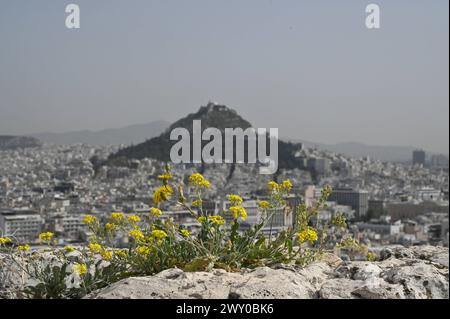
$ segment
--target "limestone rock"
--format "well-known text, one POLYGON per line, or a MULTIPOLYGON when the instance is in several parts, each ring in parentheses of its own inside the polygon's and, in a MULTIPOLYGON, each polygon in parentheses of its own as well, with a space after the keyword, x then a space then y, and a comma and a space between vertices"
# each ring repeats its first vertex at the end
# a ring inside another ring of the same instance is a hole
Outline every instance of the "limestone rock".
POLYGON ((335 256, 329 254, 321 261, 302 268, 290 265, 277 265, 271 268, 262 267, 237 273, 229 273, 222 270, 214 270, 210 272, 185 272, 179 269, 170 269, 153 276, 128 278, 91 294, 87 298, 109 299, 114 298, 148 299, 158 298, 187 299, 217 299, 300 298, 325 298, 380 299, 391 298, 395 299, 412 298, 422 299, 431 298, 449 298, 448 265, 448 248, 425 246, 407 248, 395 246, 383 249, 380 253, 380 261, 372 262, 352 261, 344 262, 335 256))

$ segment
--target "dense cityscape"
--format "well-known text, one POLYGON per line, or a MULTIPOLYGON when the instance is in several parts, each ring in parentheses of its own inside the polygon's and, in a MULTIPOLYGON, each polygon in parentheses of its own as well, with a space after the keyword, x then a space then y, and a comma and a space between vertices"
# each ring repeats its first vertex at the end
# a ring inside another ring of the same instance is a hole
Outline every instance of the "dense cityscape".
MULTIPOLYGON (((298 169, 281 169, 277 176, 259 175, 255 165, 233 165, 232 171, 229 164, 199 165, 178 164, 171 166, 175 181, 181 183, 192 173, 201 170, 212 186, 209 191, 204 207, 213 214, 219 214, 227 209, 226 195, 232 193, 240 194, 245 200, 244 204, 249 216, 244 226, 250 227, 258 221, 257 201, 264 199, 266 183, 274 178, 291 180, 294 186, 292 194, 286 201, 294 207, 301 203, 311 205, 320 195, 322 187, 329 184, 333 190, 328 200, 327 208, 320 212, 320 219, 329 219, 339 212, 344 213, 348 221, 349 231, 355 238, 371 247, 399 244, 406 246, 427 244, 449 246, 449 227, 448 158, 441 156, 427 157, 424 151, 418 150, 411 154, 411 163, 390 163, 364 158, 354 158, 322 150, 300 147, 295 155, 301 164, 298 169)), ((38 244, 37 235, 43 231, 55 232, 58 245, 82 243, 88 240, 89 234, 82 220, 88 213, 105 220, 112 212, 122 212, 130 214, 147 214, 152 206, 152 193, 161 183, 156 177, 163 172, 165 163, 152 159, 133 160, 131 167, 103 166, 96 170, 91 158, 102 159, 119 150, 121 146, 92 146, 84 144, 62 146, 45 144, 37 148, 22 148, 0 151, 0 235, 10 237, 17 241, 38 244)), ((194 231, 199 225, 189 212, 175 205, 165 205, 163 209, 165 218, 170 218, 194 231)), ((280 211, 274 218, 273 231, 277 232, 293 226, 294 216, 280 211)), ((122 245, 126 245, 126 238, 116 238, 122 245)), ((190 194, 187 188, 186 197, 190 194)))

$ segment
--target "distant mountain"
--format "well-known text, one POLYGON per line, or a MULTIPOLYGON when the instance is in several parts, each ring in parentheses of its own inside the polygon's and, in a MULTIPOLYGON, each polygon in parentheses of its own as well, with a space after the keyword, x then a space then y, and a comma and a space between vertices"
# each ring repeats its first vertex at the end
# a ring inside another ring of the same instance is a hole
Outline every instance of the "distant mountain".
POLYGON ((82 143, 94 145, 118 145, 123 144, 128 145, 140 143, 151 137, 157 136, 169 126, 169 123, 164 121, 155 121, 145 124, 132 125, 120 128, 114 128, 97 131, 88 131, 90 130, 68 132, 64 133, 51 133, 45 132, 43 133, 31 134, 32 136, 37 138, 46 143, 52 144, 63 145, 82 143))
POLYGON ((0 135, 0 150, 11 150, 23 148, 27 148, 40 147, 42 144, 39 140, 33 137, 23 136, 4 136, 0 135))
MULTIPOLYGON (((249 122, 241 117, 235 110, 231 109, 224 105, 210 103, 202 107, 195 113, 190 114, 174 123, 164 132, 160 135, 137 145, 130 146, 122 149, 116 153, 111 155, 106 162, 98 163, 98 166, 103 165, 110 165, 127 166, 132 159, 152 158, 167 162, 170 161, 170 152, 171 148, 177 141, 170 141, 170 132, 175 128, 184 128, 188 130, 192 136, 192 130, 193 120, 201 120, 202 127, 202 131, 210 126, 218 129, 223 133, 226 128, 240 128, 245 129, 253 126, 249 122)), ((302 146, 298 144, 279 141, 278 145, 279 163, 279 168, 292 168, 297 167, 298 159, 295 158, 295 154, 302 146)), ((209 142, 205 141, 203 145, 209 142)))
MULTIPOLYGON (((342 154, 350 157, 357 158, 369 156, 370 158, 388 162, 410 162, 412 158, 412 152, 417 149, 417 147, 409 146, 389 146, 371 145, 355 142, 349 142, 334 144, 326 144, 294 139, 287 139, 293 142, 303 143, 304 146, 308 148, 316 148, 320 150, 324 150, 342 154)), ((429 156, 435 153, 428 152, 429 156)))

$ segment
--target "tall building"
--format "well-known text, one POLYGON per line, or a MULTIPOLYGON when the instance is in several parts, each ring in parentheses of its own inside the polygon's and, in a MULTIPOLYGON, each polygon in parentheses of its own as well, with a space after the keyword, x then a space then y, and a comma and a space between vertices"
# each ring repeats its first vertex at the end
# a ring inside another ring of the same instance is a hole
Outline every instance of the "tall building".
POLYGON ((386 213, 386 203, 384 200, 372 199, 368 201, 368 208, 370 212, 371 210, 371 218, 378 218, 386 213))
POLYGON ((437 201, 442 199, 442 194, 441 190, 432 188, 430 187, 425 187, 418 190, 417 190, 416 194, 416 198, 422 201, 437 201))
POLYGON ((309 158, 307 161, 307 169, 312 170, 318 174, 321 175, 327 174, 330 170, 330 162, 328 159, 320 158, 309 158))
POLYGON ((80 232, 87 230, 86 224, 82 221, 85 215, 74 215, 60 214, 50 219, 48 225, 48 229, 58 234, 62 234, 65 238, 78 240, 80 236, 80 232))
POLYGON ((431 158, 431 166, 437 168, 448 168, 449 166, 449 159, 447 156, 443 155, 433 155, 431 158))
POLYGON ((29 210, 2 210, 0 213, 0 234, 3 236, 7 236, 19 241, 32 241, 36 240, 38 236, 42 229, 44 223, 44 219, 35 211, 29 210))
POLYGON ((369 207, 368 203, 369 197, 369 192, 362 190, 355 190, 348 188, 337 189, 333 190, 328 200, 330 201, 334 201, 341 205, 346 205, 350 206, 355 210, 356 216, 360 218, 366 216, 369 207))
POLYGON ((420 165, 425 166, 426 159, 426 155, 425 151, 421 150, 416 150, 414 151, 413 152, 413 165, 420 165))

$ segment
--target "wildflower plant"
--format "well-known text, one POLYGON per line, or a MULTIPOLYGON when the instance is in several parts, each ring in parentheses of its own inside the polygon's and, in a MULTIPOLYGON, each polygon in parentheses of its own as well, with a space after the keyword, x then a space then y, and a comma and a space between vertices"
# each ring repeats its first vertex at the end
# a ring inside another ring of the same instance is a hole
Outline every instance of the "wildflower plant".
MULTIPOLYGON (((87 245, 80 247, 68 246, 57 248, 53 246, 54 233, 46 232, 39 235, 40 242, 48 246, 41 253, 32 252, 27 244, 13 245, 11 239, 4 237, 0 238, 0 250, 9 250, 15 257, 16 263, 29 279, 24 285, 23 293, 32 298, 78 298, 121 279, 132 276, 152 275, 166 269, 175 267, 190 271, 206 271, 216 267, 229 271, 285 263, 297 264, 303 266, 319 258, 328 246, 329 232, 345 229, 347 225, 343 214, 337 214, 329 222, 322 222, 319 217, 320 211, 326 208, 326 202, 331 191, 331 187, 324 187, 321 196, 311 208, 303 204, 291 208, 287 201, 293 186, 289 179, 278 183, 271 180, 267 185, 267 200, 258 201, 258 219, 255 225, 242 229, 241 225, 248 217, 243 198, 236 194, 229 194, 227 198, 230 204, 227 210, 217 215, 212 215, 203 210, 204 199, 211 184, 201 173, 194 173, 187 178, 187 184, 172 184, 173 176, 168 165, 165 172, 157 177, 162 183, 153 194, 153 206, 145 216, 113 212, 104 221, 92 215, 87 215, 82 219, 92 234, 87 245), (172 218, 165 218, 162 206, 168 202, 177 205, 190 213, 198 223, 197 231, 175 223, 172 218), (277 233, 272 230, 274 215, 281 214, 294 214, 294 226, 277 233), (127 248, 115 247, 116 238, 128 238, 127 248), (186 185, 192 194, 189 199, 184 195, 186 185)), ((340 245, 347 248, 358 243, 350 238, 342 241, 340 245)), ((367 258, 374 259, 369 253, 367 258)))

